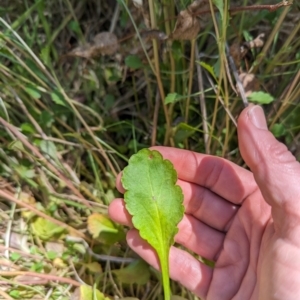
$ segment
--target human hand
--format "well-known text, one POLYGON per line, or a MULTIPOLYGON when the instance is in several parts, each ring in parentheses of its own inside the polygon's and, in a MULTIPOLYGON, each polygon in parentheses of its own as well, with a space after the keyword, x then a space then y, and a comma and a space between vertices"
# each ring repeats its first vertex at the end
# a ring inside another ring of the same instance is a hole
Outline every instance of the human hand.
MULTIPOLYGON (((178 183, 182 188, 184 195, 185 215, 179 226, 179 231, 175 238, 176 242, 197 254, 215 262, 215 268, 209 267, 184 250, 172 247, 170 253, 170 277, 177 281, 203 299, 221 300, 234 299, 260 299, 265 300, 278 299, 283 300, 300 299, 300 165, 283 144, 279 143, 267 129, 262 109, 257 106, 250 106, 243 111, 238 120, 238 135, 241 154, 253 173, 221 158, 168 147, 152 147, 173 163, 178 173, 178 183)), ((139 237, 137 229, 130 229, 127 235, 128 245, 145 260, 158 269, 159 261, 153 249, 139 237)), ((123 199, 115 199, 110 205, 109 210, 110 218, 122 224, 132 226, 130 215, 126 211, 123 199)), ((117 185, 119 192, 125 192, 118 176, 117 185)))

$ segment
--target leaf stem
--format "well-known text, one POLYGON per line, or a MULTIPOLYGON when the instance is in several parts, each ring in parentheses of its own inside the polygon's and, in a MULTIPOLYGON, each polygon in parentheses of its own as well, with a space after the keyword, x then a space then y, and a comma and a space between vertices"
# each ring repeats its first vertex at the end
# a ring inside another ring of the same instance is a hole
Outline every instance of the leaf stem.
POLYGON ((170 280, 169 277, 169 249, 166 249, 162 251, 165 253, 162 253, 159 255, 161 267, 162 274, 162 278, 164 294, 164 299, 166 300, 170 300, 171 298, 170 280))

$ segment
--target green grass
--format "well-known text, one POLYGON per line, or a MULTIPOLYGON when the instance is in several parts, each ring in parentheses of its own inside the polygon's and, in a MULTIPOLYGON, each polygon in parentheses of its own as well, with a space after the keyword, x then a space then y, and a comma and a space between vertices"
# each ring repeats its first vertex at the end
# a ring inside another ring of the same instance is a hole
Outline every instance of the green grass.
MULTIPOLYGON (((263 105, 271 131, 300 159, 299 143, 300 135, 300 25, 297 21, 300 7, 297 1, 290 7, 281 8, 273 12, 263 11, 238 12, 230 16, 226 10, 221 14, 201 16, 201 30, 194 41, 145 41, 145 24, 142 13, 129 1, 82 1, 29 1, 8 1, 0 10, 0 136, 1 146, 0 185, 1 263, 0 280, 5 287, 0 293, 0 299, 68 299, 81 284, 85 283, 109 297, 135 297, 139 299, 163 299, 159 273, 137 258, 127 246, 124 237, 127 229, 112 223, 105 216, 109 202, 119 195, 115 188, 115 177, 126 165, 130 156, 140 149, 152 145, 167 145, 225 157, 243 166, 243 162, 239 154, 234 120, 243 108, 243 102, 231 87, 229 75, 234 78, 231 72, 226 71, 226 59, 225 46, 254 38, 263 31, 267 34, 264 48, 250 50, 248 63, 241 62, 244 71, 250 70, 259 81, 260 90, 274 98, 272 103, 263 105), (119 39, 119 49, 114 55, 101 55, 88 59, 71 55, 72 49, 92 42, 94 36, 101 31, 112 31, 119 39), (164 100, 170 93, 174 102, 165 105, 164 100)), ((153 27, 168 35, 173 31, 178 13, 189 5, 190 1, 149 1, 144 10, 153 27)), ((198 299, 174 281, 172 287, 173 293, 188 299, 198 299)), ((251 5, 255 2, 245 0, 242 5, 251 5)))

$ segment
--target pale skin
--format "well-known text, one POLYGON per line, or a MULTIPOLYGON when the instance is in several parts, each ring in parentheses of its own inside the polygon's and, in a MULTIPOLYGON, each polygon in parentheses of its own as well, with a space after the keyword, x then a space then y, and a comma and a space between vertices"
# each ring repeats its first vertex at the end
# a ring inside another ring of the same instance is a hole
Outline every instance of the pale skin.
MULTIPOLYGON (((175 238, 176 242, 197 254, 215 262, 215 268, 210 268, 185 251, 172 247, 170 253, 170 276, 202 299, 215 300, 240 299, 283 300, 300 299, 300 165, 284 145, 278 142, 268 130, 262 109, 257 106, 251 106, 243 110, 238 120, 238 128, 239 148, 244 160, 251 170, 251 172, 224 159, 184 150, 165 147, 155 147, 166 159, 170 159, 178 173, 178 183, 182 188, 184 195, 185 216, 179 225, 179 231, 175 238)), ((147 262, 159 269, 159 262, 152 248, 139 237, 138 231, 133 228, 127 234, 128 245, 147 262)), ((131 218, 125 208, 123 199, 114 199, 109 208, 109 214, 114 221, 132 227, 131 218)), ((118 176, 117 187, 120 192, 125 192, 118 176)))

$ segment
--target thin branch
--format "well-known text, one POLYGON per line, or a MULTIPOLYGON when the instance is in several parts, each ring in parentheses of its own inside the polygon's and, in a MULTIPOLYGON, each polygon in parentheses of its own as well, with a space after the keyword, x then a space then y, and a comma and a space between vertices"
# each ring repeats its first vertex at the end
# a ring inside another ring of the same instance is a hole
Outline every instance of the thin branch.
POLYGON ((246 95, 244 87, 239 77, 238 72, 233 59, 231 55, 230 54, 229 48, 226 42, 226 45, 225 45, 228 58, 228 61, 231 69, 235 78, 238 88, 238 90, 242 99, 244 105, 246 108, 249 104, 246 95))
MULTIPOLYGON (((43 274, 34 272, 22 271, 0 271, 0 276, 7 277, 11 277, 23 275, 26 276, 37 277, 45 279, 50 282, 53 281, 51 282, 55 281, 68 284, 79 287, 82 284, 70 278, 68 278, 57 276, 50 274, 43 274)), ((14 282, 14 284, 18 284, 18 282, 14 282)))
MULTIPOLYGON (((282 2, 275 4, 257 5, 243 6, 235 7, 231 7, 228 9, 229 13, 232 13, 246 11, 266 10, 273 12, 277 10, 282 7, 284 7, 291 6, 293 3, 293 1, 287 1, 283 0, 282 2)), ((211 13, 211 10, 201 10, 203 11, 198 11, 192 16, 202 16, 200 15, 211 13)), ((214 12, 218 12, 218 8, 214 7, 214 12)))
POLYGON ((209 132, 207 118, 207 113, 205 100, 203 79, 202 68, 200 64, 200 62, 198 44, 196 42, 195 49, 195 54, 197 57, 198 62, 196 62, 197 78, 199 91, 201 92, 199 95, 200 107, 202 118, 203 125, 204 139, 206 154, 210 154, 209 143, 208 144, 209 138, 209 132))

